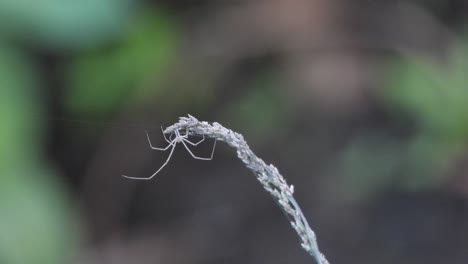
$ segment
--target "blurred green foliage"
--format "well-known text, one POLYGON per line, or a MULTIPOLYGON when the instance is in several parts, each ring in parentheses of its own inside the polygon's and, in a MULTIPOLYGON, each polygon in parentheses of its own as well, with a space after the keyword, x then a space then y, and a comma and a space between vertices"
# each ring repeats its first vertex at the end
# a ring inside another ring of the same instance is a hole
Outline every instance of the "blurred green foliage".
MULTIPOLYGON (((29 59, 27 50, 6 43, 25 44, 30 47, 62 52, 66 50, 82 50, 100 46, 122 35, 122 28, 127 25, 135 11, 132 0, 89 0, 79 1, 49 0, 40 1, 18 0, 0 0, 0 118, 1 122, 0 139, 0 224, 0 262, 7 264, 23 264, 27 263, 50 264, 72 263, 78 239, 74 212, 64 187, 58 182, 58 176, 43 157, 42 136, 42 101, 40 95, 40 84, 39 71, 29 59)), ((136 54, 129 54, 125 61, 136 54)))
POLYGON ((466 141, 468 138, 468 109, 465 102, 468 98, 467 78, 468 68, 468 49, 458 47, 453 50, 453 56, 447 65, 438 65, 433 62, 420 59, 406 59, 396 62, 391 69, 393 80, 386 91, 385 95, 389 103, 416 117, 416 120, 422 125, 422 129, 436 137, 449 141, 466 141))
POLYGON ((78 1, 50 0, 35 1, 29 0, 0 0, 0 34, 16 39, 20 39, 48 49, 61 48, 80 48, 92 46, 100 44, 114 38, 133 13, 133 0, 82 0, 78 1))
POLYGON ((464 40, 451 49, 446 59, 438 63, 420 58, 404 58, 392 65, 389 72, 391 77, 388 88, 384 92, 384 96, 389 106, 404 116, 412 116, 419 126, 416 134, 409 144, 408 151, 410 160, 414 161, 414 168, 425 167, 428 173, 427 182, 432 180, 439 182, 443 170, 452 162, 456 161, 456 157, 461 154, 468 141, 468 109, 466 105, 468 98, 467 76, 468 72, 468 43, 464 40))
POLYGON ((55 181, 54 174, 41 157, 40 145, 42 133, 40 118, 41 106, 38 100, 35 73, 35 69, 21 51, 0 42, 0 118, 1 122, 0 137, 0 215, 0 262, 7 264, 18 264, 31 263, 56 264, 69 263, 76 238, 73 226, 72 216, 67 197, 63 193, 63 188, 55 181))
POLYGON ((416 129, 410 137, 396 139, 381 131, 376 134, 355 140, 344 152, 341 165, 342 175, 346 175, 343 184, 343 188, 348 195, 357 199, 361 199, 388 187, 417 189, 426 188, 436 188, 445 182, 450 167, 456 162, 463 152, 468 140, 468 108, 466 104, 468 100, 468 42, 462 42, 450 50, 449 54, 445 60, 437 62, 426 58, 416 57, 406 57, 393 60, 389 65, 387 73, 388 81, 386 86, 381 95, 384 102, 395 119, 410 121, 416 124, 416 129))
POLYGON ((68 92, 65 102, 69 110, 74 113, 85 114, 97 114, 105 115, 119 108, 123 102, 128 101, 130 94, 137 102, 159 95, 162 89, 158 85, 168 68, 170 62, 174 61, 177 48, 178 39, 176 26, 165 14, 152 11, 142 14, 125 28, 121 37, 109 47, 108 46, 89 51, 77 57, 69 69, 68 92))

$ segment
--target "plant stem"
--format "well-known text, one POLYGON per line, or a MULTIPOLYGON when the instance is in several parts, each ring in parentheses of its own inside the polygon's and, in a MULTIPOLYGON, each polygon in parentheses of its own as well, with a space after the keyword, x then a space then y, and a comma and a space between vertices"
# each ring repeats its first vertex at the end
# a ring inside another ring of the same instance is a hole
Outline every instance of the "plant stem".
POLYGON ((270 193, 288 218, 300 238, 302 248, 312 256, 318 264, 329 264, 325 257, 319 250, 315 234, 309 225, 299 206, 293 196, 294 189, 292 185, 288 186, 285 180, 276 167, 271 164, 267 165, 264 161, 256 156, 251 150, 242 135, 224 127, 216 122, 210 124, 204 121, 200 121, 188 114, 188 117, 180 117, 179 121, 173 125, 166 128, 163 133, 167 134, 174 133, 176 130, 185 131, 192 135, 203 135, 226 143, 236 149, 238 156, 243 162, 255 175, 266 191, 270 193))

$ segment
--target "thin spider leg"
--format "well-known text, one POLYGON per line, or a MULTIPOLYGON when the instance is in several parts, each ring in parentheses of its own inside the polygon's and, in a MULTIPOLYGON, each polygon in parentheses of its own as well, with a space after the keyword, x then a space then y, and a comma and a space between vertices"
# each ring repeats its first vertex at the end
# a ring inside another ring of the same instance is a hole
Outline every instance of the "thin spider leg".
POLYGON ((203 142, 205 139, 205 135, 203 135, 203 138, 199 141, 195 143, 190 141, 189 140, 184 138, 184 141, 189 144, 193 146, 196 146, 203 142))
POLYGON ((212 159, 214 154, 215 149, 217 141, 216 138, 213 145, 211 156, 210 159, 212 159))
POLYGON ((174 134, 176 133, 172 132, 169 137, 170 142, 171 141, 174 141, 175 137, 174 139, 171 137, 175 136, 176 136, 176 137, 177 139, 177 135, 174 134))
POLYGON ((161 125, 161 129, 164 139, 167 141, 165 142, 171 143, 171 141, 169 141, 164 133, 163 127, 161 125))
POLYGON ((184 146, 189 153, 194 159, 203 160, 212 160, 214 151, 216 144, 216 139, 214 145, 211 155, 211 157, 210 158, 200 157, 197 156, 193 154, 194 153, 190 150, 185 142, 186 141, 187 141, 186 139, 182 139, 181 141, 184 146))
POLYGON ((157 174, 168 164, 169 160, 170 160, 175 148, 176 144, 171 145, 173 146, 167 159, 165 162, 155 173, 148 177, 134 177, 123 175, 122 176, 129 179, 142 180, 149 180, 151 179, 157 174))
POLYGON ((173 142, 169 142, 168 140, 169 144, 170 145, 168 145, 164 148, 158 148, 153 146, 149 137, 149 135, 147 131, 146 130, 146 134, 150 147, 152 148, 150 149, 165 151, 171 146, 175 143, 173 142))

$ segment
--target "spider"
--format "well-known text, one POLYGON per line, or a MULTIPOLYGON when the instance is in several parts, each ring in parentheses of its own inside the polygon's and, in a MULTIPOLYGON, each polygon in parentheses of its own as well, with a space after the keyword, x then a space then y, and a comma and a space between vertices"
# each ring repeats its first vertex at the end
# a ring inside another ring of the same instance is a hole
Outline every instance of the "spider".
MULTIPOLYGON (((169 140, 163 132, 164 140, 170 144, 163 148, 158 148, 153 146, 150 139, 147 130, 146 133, 147 138, 151 149, 157 150, 164 151, 171 149, 168 157, 161 167, 153 174, 148 177, 134 177, 123 175, 122 176, 129 179, 144 180, 149 180, 153 178, 157 174, 166 166, 171 158, 177 143, 182 143, 191 156, 195 159, 202 160, 212 160, 214 152, 216 145, 216 139, 214 142, 212 152, 210 157, 199 157, 194 154, 189 148, 186 144, 189 144, 193 146, 197 146, 205 140, 205 136, 199 141, 195 143, 188 140, 189 132, 186 128, 185 134, 181 134, 179 130, 175 130, 169 137, 169 140), (172 139, 173 135, 175 137, 172 139)), ((162 131, 162 126, 161 129, 162 131)))

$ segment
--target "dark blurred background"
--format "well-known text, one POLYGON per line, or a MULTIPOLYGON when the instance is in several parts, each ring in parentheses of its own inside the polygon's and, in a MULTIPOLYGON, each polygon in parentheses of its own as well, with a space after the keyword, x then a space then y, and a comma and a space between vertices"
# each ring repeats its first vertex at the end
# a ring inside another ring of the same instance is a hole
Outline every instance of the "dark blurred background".
MULTIPOLYGON (((215 121, 243 134, 257 155, 276 166, 296 191, 296 197, 317 235, 320 248, 331 263, 426 263, 468 263, 468 30, 468 2, 461 0, 211 0, 195 1, 79 0, 0 0, 0 264, 76 264, 165 263, 169 264, 254 263, 314 263, 302 248, 290 224, 253 176, 226 145, 219 143, 212 162, 194 160, 180 145, 167 166, 152 181, 134 181, 122 178, 121 174, 148 177, 162 165, 168 154, 149 149, 144 130, 148 130, 155 145, 165 146, 159 126, 168 126, 189 113, 202 120, 215 121)), ((210 155, 212 141, 193 148, 197 155, 210 155)))

